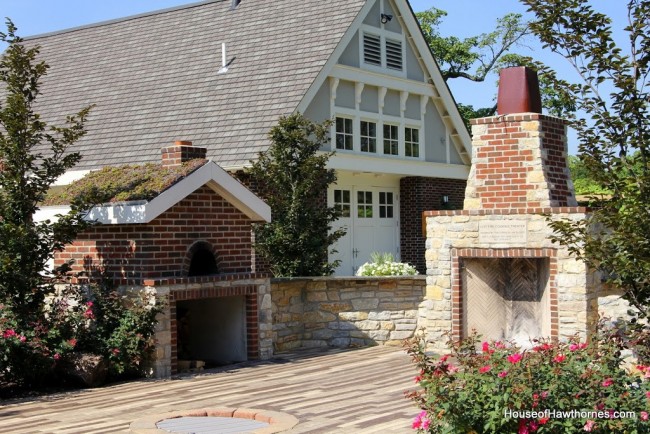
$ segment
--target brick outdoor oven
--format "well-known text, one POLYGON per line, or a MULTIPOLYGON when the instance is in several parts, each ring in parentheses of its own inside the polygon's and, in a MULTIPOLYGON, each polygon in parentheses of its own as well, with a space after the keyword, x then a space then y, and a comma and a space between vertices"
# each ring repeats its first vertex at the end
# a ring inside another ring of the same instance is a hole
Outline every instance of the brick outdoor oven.
POLYGON ((451 331, 454 338, 464 337, 474 328, 486 339, 512 340, 526 347, 534 337, 564 338, 576 334, 589 335, 600 310, 625 311, 617 295, 604 292, 597 275, 571 256, 566 249, 550 241, 551 230, 544 215, 550 215, 555 219, 580 220, 589 212, 587 208, 577 206, 567 164, 566 121, 542 114, 537 77, 533 71, 521 67, 502 70, 498 100, 498 116, 472 120, 473 149, 472 166, 467 185, 463 211, 425 211, 427 242, 426 248, 427 278, 426 297, 420 308, 420 325, 425 327, 428 345, 437 351, 445 348, 444 332, 451 331))
MULTIPOLYGON (((93 208, 88 217, 99 223, 79 235, 73 244, 55 256, 55 266, 74 259, 74 271, 92 274, 98 270, 115 281, 123 291, 145 291, 158 297, 165 297, 168 305, 159 319, 156 334, 157 348, 155 366, 155 376, 166 377, 179 371, 179 359, 198 360, 220 364, 270 357, 272 351, 270 285, 269 277, 258 272, 252 245, 251 223, 270 220, 270 209, 265 203, 213 162, 205 160, 206 150, 192 146, 191 142, 177 142, 172 146, 162 148, 162 165, 142 166, 142 171, 150 170, 162 177, 172 176, 189 164, 192 171, 151 199, 110 203, 93 208)), ((65 211, 65 207, 43 207, 40 219, 65 211)), ((117 176, 126 176, 130 166, 113 168, 117 176)))

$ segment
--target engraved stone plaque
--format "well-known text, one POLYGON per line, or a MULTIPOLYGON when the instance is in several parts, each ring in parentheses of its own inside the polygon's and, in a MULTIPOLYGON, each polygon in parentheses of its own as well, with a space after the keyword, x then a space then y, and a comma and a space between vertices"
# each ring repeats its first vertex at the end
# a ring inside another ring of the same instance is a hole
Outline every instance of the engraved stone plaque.
POLYGON ((521 245, 526 243, 527 239, 527 221, 479 221, 479 243, 484 244, 504 244, 504 243, 521 245))

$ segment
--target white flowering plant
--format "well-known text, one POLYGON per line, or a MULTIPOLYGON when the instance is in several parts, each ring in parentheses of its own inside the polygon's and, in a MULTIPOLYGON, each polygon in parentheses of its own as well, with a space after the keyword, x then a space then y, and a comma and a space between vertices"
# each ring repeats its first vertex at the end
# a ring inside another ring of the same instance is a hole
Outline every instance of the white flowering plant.
POLYGON ((371 262, 366 262, 357 270, 356 275, 359 276, 404 276, 417 275, 418 273, 414 267, 406 263, 396 262, 393 255, 390 253, 385 253, 373 252, 371 255, 371 262))

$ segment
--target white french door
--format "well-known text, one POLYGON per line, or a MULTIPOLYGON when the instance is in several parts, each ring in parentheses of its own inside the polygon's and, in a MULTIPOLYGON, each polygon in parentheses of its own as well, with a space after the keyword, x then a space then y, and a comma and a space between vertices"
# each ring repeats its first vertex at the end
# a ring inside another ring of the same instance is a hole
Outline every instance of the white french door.
POLYGON ((347 231, 346 235, 339 240, 334 247, 338 252, 330 256, 330 260, 340 259, 341 263, 336 271, 336 275, 353 275, 362 264, 370 260, 372 252, 391 253, 399 259, 399 207, 397 189, 388 187, 354 186, 338 186, 331 189, 329 193, 329 204, 340 208, 343 215, 335 224, 335 228, 345 227, 347 231))

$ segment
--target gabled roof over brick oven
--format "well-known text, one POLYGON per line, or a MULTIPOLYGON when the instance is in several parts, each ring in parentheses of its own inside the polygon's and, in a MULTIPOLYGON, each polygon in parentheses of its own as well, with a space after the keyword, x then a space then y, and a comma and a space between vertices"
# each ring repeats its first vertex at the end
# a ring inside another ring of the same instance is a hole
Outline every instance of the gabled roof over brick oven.
MULTIPOLYGON (((198 163, 190 166, 191 172, 185 176, 179 176, 179 180, 160 192, 156 192, 154 197, 135 200, 128 200, 98 205, 91 209, 87 216, 88 220, 103 224, 128 224, 149 223, 188 196, 204 186, 208 187, 236 208, 254 222, 271 222, 271 210, 267 204, 224 170, 212 161, 194 161, 189 163, 198 163)), ((42 207, 35 215, 35 220, 40 221, 54 218, 58 214, 66 214, 71 208, 67 205, 51 205, 42 207)), ((134 166, 123 166, 129 171, 133 171, 134 166)))
POLYGON ((47 122, 62 124, 67 116, 90 104, 94 104, 87 126, 88 133, 70 150, 80 152, 83 158, 74 170, 88 170, 102 167, 157 161, 161 144, 183 137, 208 150, 208 156, 227 170, 244 166, 269 146, 267 135, 280 116, 294 112, 344 35, 366 4, 366 0, 244 0, 234 9, 231 0, 211 0, 185 6, 28 38, 25 44, 41 46, 41 58, 51 66, 42 86, 43 94, 36 109, 47 122), (228 71, 218 75, 222 63, 222 43, 226 44, 228 71))

